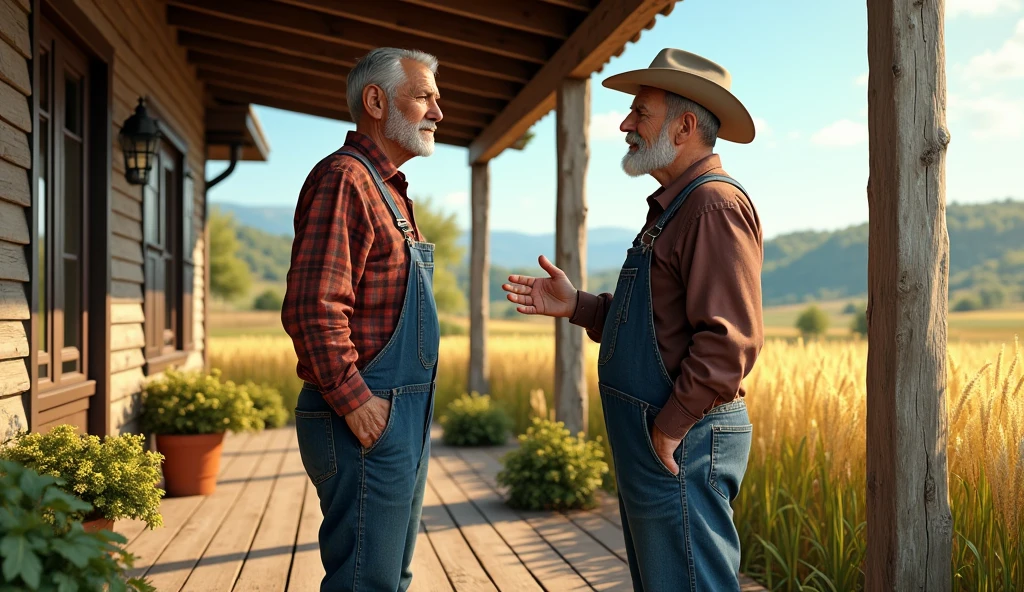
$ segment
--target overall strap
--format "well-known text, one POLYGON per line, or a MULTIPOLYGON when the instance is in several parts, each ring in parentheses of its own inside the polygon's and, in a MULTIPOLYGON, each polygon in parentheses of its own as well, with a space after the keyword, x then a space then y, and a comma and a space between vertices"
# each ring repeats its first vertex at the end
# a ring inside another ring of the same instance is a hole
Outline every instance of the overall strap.
POLYGON ((707 174, 699 177, 685 187, 651 228, 646 231, 639 237, 639 241, 645 248, 650 249, 656 237, 660 235, 666 225, 678 211, 691 192, 705 183, 716 181, 724 182, 734 186, 750 198, 746 191, 739 182, 729 176, 713 174, 707 174))
POLYGON ((413 242, 412 232, 412 228, 408 220, 404 218, 395 201, 389 189, 380 174, 367 157, 357 151, 343 147, 337 152, 357 158, 368 170, 371 174, 375 184, 384 198, 387 205, 391 212, 397 226, 404 235, 406 242, 411 244, 413 242))

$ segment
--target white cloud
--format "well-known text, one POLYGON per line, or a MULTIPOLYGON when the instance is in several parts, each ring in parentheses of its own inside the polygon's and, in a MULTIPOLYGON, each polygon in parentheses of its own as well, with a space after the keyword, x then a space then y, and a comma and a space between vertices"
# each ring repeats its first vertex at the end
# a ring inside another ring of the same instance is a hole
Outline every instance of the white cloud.
POLYGON ((852 146, 866 142, 868 138, 868 129, 866 124, 847 119, 843 119, 830 124, 812 135, 811 141, 817 145, 835 147, 845 147, 852 146))
POLYGON ((869 73, 865 72, 857 77, 855 81, 855 85, 861 87, 865 87, 868 85, 869 73))
POLYGON ((604 113, 591 115, 590 128, 589 132, 591 140, 616 140, 624 142, 625 134, 619 130, 619 126, 625 118, 627 114, 615 111, 604 113))
POLYGON ((787 134, 787 138, 793 140, 798 140, 802 138, 803 136, 802 132, 798 131, 792 131, 787 134))
POLYGON ((948 99, 947 118, 954 141, 959 130, 977 139, 1016 139, 1024 137, 1024 99, 993 96, 964 99, 956 95, 950 95, 948 99))
POLYGON ((966 70, 970 77, 993 80, 1003 80, 1017 78, 1024 78, 1024 18, 1017 23, 1013 36, 1009 39, 996 51, 987 51, 971 59, 966 70))
POLYGON ((1022 0, 947 0, 946 5, 946 17, 955 17, 966 14, 973 17, 988 16, 1004 11, 1015 12, 1021 8, 1022 4, 1022 0))
POLYGON ((772 129, 763 118, 754 117, 753 120, 755 128, 755 135, 758 137, 764 137, 772 135, 772 129))

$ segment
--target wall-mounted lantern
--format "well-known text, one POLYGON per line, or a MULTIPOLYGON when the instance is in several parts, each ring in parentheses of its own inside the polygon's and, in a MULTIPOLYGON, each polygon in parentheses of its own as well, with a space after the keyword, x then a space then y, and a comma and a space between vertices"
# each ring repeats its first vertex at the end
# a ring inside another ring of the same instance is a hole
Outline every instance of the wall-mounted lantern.
POLYGON ((146 110, 143 98, 139 98, 139 102, 134 114, 123 123, 119 137, 125 161, 125 175, 128 182, 134 185, 147 185, 149 173, 152 167, 158 141, 161 135, 157 121, 149 116, 146 110))

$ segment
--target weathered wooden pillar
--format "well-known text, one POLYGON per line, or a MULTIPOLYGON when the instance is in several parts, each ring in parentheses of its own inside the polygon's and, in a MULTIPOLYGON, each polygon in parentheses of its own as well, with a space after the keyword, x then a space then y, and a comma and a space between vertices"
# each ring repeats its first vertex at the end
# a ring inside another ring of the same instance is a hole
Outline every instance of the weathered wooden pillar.
POLYGON ((869 118, 870 177, 868 185, 869 217, 869 347, 867 377, 867 462, 868 478, 866 590, 870 591, 921 590, 944 592, 951 590, 950 571, 953 529, 948 493, 946 381, 947 330, 948 238, 945 217, 945 157, 950 136, 945 126, 946 87, 944 50, 943 3, 908 0, 868 0, 869 118))
POLYGON ((471 241, 470 308, 470 358, 468 384, 469 391, 484 394, 489 393, 489 367, 487 355, 487 328, 489 313, 489 165, 485 162, 472 164, 471 197, 472 220, 471 241))
MULTIPOLYGON (((584 79, 564 79, 557 92, 557 161, 558 165, 556 219, 556 264, 579 289, 585 289, 586 271, 586 206, 585 182, 589 158, 590 80, 584 79)), ((566 318, 556 318, 555 323, 555 386, 556 416, 573 434, 587 430, 588 404, 585 368, 584 332, 580 327, 570 324, 566 318)))

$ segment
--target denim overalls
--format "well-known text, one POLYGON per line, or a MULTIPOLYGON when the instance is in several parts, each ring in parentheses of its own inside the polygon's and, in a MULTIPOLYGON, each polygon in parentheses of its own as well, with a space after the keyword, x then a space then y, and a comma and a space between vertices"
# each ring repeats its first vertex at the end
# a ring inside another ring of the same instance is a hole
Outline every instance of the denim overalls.
POLYGON ((380 437, 370 448, 363 448, 343 418, 334 412, 314 385, 304 383, 295 411, 299 449, 304 468, 316 488, 324 518, 319 532, 320 554, 326 572, 321 592, 365 591, 370 592, 407 591, 412 577, 410 567, 419 526, 429 458, 429 430, 432 417, 440 332, 432 288, 434 244, 413 241, 409 223, 401 215, 388 188, 373 165, 360 153, 343 149, 338 152, 356 157, 369 169, 409 247, 409 273, 403 309, 395 331, 383 350, 364 366, 360 374, 374 395, 391 401, 390 417, 380 437))
POLYGON ((717 407, 692 427, 674 454, 681 473, 673 475, 655 453, 650 435, 655 417, 672 395, 673 383, 661 357, 654 326, 650 277, 653 243, 693 189, 709 181, 728 182, 746 193, 734 179, 718 175, 704 175, 687 186, 651 228, 635 239, 621 270, 601 339, 598 368, 602 404, 618 485, 621 518, 632 581, 637 592, 692 591, 711 592, 738 591, 740 548, 730 503, 735 498, 746 469, 752 433, 744 401, 740 400, 717 407))

